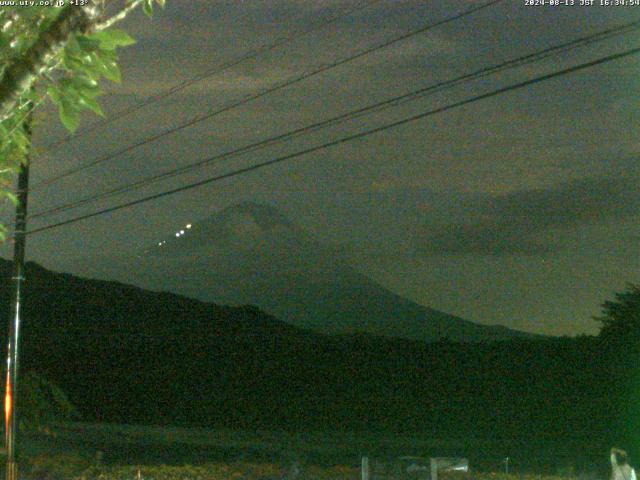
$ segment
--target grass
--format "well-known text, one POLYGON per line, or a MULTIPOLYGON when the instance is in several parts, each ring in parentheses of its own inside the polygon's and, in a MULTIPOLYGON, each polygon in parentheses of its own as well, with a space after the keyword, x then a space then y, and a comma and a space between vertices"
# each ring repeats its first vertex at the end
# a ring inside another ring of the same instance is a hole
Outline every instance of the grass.
MULTIPOLYGON (((84 473, 80 478, 97 478, 101 480, 133 480, 137 478, 140 471, 140 478, 147 480, 249 480, 279 480, 287 474, 279 465, 270 464, 237 463, 235 464, 208 464, 196 466, 191 465, 179 466, 114 466, 90 470, 84 473)), ((354 468, 338 466, 330 467, 317 467, 311 466, 303 470, 300 474, 300 479, 330 480, 358 480, 360 474, 359 470, 354 468)))
MULTIPOLYGON (((239 463, 227 464, 217 463, 198 465, 140 465, 82 466, 82 461, 68 456, 49 458, 42 463, 37 463, 37 468, 29 471, 27 477, 31 479, 48 480, 213 480, 328 480, 360 480, 362 474, 358 468, 338 465, 330 467, 303 466, 296 477, 290 475, 290 471, 281 465, 268 463, 239 463)), ((463 474, 440 474, 441 480, 579 480, 574 476, 540 475, 515 475, 500 473, 486 473, 472 472, 463 474)), ((421 477, 406 475, 375 477, 371 480, 417 480, 421 477)))
MULTIPOLYGON (((336 432, 301 432, 245 431, 70 423, 55 425, 46 432, 34 432, 19 436, 21 457, 20 466, 21 478, 44 480, 69 480, 74 479, 95 480, 134 480, 139 470, 143 480, 212 480, 216 479, 279 480, 286 477, 292 464, 300 465, 300 480, 360 479, 359 463, 363 453, 376 460, 395 459, 402 455, 433 456, 464 456, 470 459, 472 473, 468 475, 443 477, 444 480, 547 480, 576 478, 573 457, 563 454, 557 444, 550 444, 543 448, 531 442, 523 444, 474 439, 442 440, 412 435, 336 432), (508 455, 511 459, 511 469, 519 475, 493 474, 503 468, 502 459, 508 455), (529 456, 532 452, 539 457, 529 456)), ((398 478, 370 479, 375 480, 418 480, 418 476, 398 478)), ((606 455, 602 463, 606 469, 606 455)))

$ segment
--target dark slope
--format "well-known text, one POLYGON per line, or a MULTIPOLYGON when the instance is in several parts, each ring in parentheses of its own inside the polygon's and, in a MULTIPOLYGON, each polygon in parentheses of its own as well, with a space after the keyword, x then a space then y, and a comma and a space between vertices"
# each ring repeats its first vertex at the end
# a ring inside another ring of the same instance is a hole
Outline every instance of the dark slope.
POLYGON ((230 207, 200 222, 195 223, 179 237, 173 235, 160 241, 135 258, 121 258, 113 261, 108 269, 93 270, 93 275, 121 279, 134 279, 136 283, 152 289, 166 289, 204 300, 237 305, 252 304, 290 324, 322 333, 336 334, 357 332, 422 341, 434 341, 444 337, 457 341, 471 342, 533 336, 532 335, 498 326, 482 325, 415 303, 392 292, 351 268, 343 256, 313 239, 273 207, 246 202, 230 207))
MULTIPOLYGON (((442 340, 432 344, 364 335, 325 336, 292 327, 252 307, 223 307, 165 293, 155 293, 119 283, 90 280, 51 272, 33 264, 28 264, 21 341, 21 368, 38 371, 61 386, 88 421, 190 424, 252 428, 404 430, 450 436, 472 434, 545 436, 580 435, 601 435, 609 413, 608 376, 602 375, 598 344, 592 339, 517 340, 482 344, 458 344, 442 340)), ((10 263, 0 260, 0 316, 8 318, 10 263)))

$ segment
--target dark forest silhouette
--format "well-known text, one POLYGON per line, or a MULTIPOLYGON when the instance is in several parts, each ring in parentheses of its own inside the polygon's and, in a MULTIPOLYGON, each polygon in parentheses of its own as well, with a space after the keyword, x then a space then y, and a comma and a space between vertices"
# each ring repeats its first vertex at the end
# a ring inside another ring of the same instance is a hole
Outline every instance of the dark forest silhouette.
MULTIPOLYGON (((363 335, 325 336, 294 328, 252 307, 223 307, 165 293, 156 293, 117 283, 82 279, 49 271, 29 263, 22 342, 22 368, 37 371, 61 387, 86 421, 215 426, 238 428, 329 429, 412 432, 450 438, 469 436, 537 440, 567 438, 573 444, 605 449, 612 444, 627 446, 636 459, 634 432, 638 432, 640 336, 640 288, 633 285, 603 305, 600 336, 526 339, 474 344, 456 343, 443 339, 432 344, 363 335)), ((8 279, 2 282, 1 300, 3 319, 8 317, 8 279)), ((2 262, 2 273, 8 278, 8 263, 2 262)))

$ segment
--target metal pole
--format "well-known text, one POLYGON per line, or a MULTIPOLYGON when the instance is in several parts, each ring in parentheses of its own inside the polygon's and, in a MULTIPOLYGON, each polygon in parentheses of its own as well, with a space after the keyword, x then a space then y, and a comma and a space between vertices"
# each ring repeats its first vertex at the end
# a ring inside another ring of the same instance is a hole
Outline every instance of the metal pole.
MULTIPOLYGON (((29 167, 29 159, 25 158, 21 165, 18 177, 16 216, 14 238, 13 270, 12 274, 13 292, 9 324, 9 334, 7 350, 7 369, 5 399, 4 405, 5 409, 5 442, 7 453, 6 480, 17 480, 18 467, 16 459, 16 437, 17 433, 16 404, 18 366, 18 351, 19 329, 21 319, 22 299, 22 288, 24 280, 24 263, 26 243, 26 225, 29 167)), ((25 128, 27 135, 31 137, 31 120, 30 115, 25 121, 25 128)))
POLYGON ((370 471, 369 460, 368 456, 362 456, 361 467, 361 480, 370 480, 370 471))

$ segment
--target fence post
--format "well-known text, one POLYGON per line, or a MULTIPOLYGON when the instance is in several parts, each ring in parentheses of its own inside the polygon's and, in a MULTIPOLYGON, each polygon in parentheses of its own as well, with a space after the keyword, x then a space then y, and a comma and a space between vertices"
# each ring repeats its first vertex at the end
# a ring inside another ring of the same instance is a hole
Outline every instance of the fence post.
POLYGON ((367 456, 362 456, 361 476, 361 480, 370 480, 370 473, 369 460, 367 456))
POLYGON ((437 480, 438 476, 438 463, 436 458, 430 458, 430 480, 437 480))

